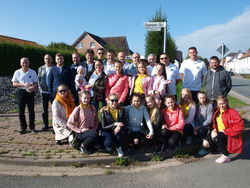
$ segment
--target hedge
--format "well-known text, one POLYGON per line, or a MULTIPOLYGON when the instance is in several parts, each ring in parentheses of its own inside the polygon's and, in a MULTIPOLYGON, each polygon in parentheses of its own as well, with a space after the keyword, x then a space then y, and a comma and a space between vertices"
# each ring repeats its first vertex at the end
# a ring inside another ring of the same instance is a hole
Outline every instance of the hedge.
MULTIPOLYGON (((44 54, 51 54, 55 58, 55 54, 59 52, 63 54, 64 58, 64 61, 65 65, 69 65, 72 63, 71 56, 72 52, 71 51, 67 51, 59 50, 58 51, 49 49, 45 47, 39 47, 28 45, 21 45, 12 43, 0 42, 0 61, 1 67, 0 72, 0 76, 9 76, 13 75, 14 71, 20 68, 20 59, 23 57, 28 57, 30 61, 30 68, 34 69, 36 72, 40 66, 44 64, 43 58, 44 59, 44 54)), ((81 56, 81 60, 84 60, 84 58, 82 54, 81 56)), ((54 59, 53 62, 55 64, 54 59)))

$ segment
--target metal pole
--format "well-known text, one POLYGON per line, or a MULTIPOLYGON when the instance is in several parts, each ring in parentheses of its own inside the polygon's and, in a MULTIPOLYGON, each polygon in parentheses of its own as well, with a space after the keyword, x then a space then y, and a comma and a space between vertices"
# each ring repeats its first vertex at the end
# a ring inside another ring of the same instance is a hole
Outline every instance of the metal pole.
POLYGON ((222 44, 222 56, 221 65, 224 66, 224 61, 223 63, 224 55, 224 48, 225 46, 223 42, 222 44))
POLYGON ((165 27, 164 28, 164 42, 163 49, 163 53, 166 53, 166 39, 167 41, 166 36, 167 32, 166 31, 167 25, 165 21, 164 23, 165 27))

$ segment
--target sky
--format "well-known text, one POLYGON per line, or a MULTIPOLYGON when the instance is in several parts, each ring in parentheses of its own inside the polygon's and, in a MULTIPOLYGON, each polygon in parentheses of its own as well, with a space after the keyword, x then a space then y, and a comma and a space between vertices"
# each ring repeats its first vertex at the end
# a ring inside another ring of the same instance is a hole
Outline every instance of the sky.
POLYGON ((228 52, 247 51, 250 47, 250 0, 244 0, 168 0, 0 0, 0 35, 3 35, 33 41, 43 45, 47 45, 51 42, 64 42, 70 45, 85 31, 101 37, 122 36, 126 36, 130 49, 143 55, 145 50, 145 35, 147 31, 143 26, 143 23, 148 21, 154 14, 157 9, 161 8, 167 18, 168 30, 170 34, 174 39, 179 50, 183 51, 183 57, 187 56, 187 49, 191 46, 197 47, 200 56, 208 58, 214 55, 221 56, 216 50, 223 43, 231 50, 228 52))

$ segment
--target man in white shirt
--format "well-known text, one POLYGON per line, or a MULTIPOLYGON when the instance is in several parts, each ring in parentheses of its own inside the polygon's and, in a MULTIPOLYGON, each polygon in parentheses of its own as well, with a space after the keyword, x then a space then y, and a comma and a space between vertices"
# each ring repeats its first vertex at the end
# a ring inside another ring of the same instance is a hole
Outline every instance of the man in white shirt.
POLYGON ((50 96, 48 84, 48 76, 50 71, 52 67, 52 57, 50 54, 46 54, 44 57, 44 65, 39 67, 38 72, 38 80, 39 90, 41 94, 42 100, 43 109, 42 113, 43 123, 44 123, 43 130, 47 130, 49 128, 48 123, 48 110, 49 102, 53 103, 52 102, 52 98, 50 96))
POLYGON ((157 58, 155 54, 149 54, 147 59, 148 59, 149 66, 148 64, 147 68, 147 72, 149 76, 150 75, 153 76, 154 74, 153 70, 156 64, 157 58))
POLYGON ((115 52, 112 50, 108 50, 107 53, 106 57, 107 59, 106 65, 104 67, 104 71, 107 76, 115 73, 114 65, 115 59, 114 60, 115 56, 115 52))
POLYGON ((21 135, 26 133, 27 125, 25 115, 25 107, 27 103, 29 114, 29 127, 32 133, 36 133, 35 126, 35 117, 34 106, 35 94, 35 90, 37 87, 38 78, 36 72, 28 67, 30 63, 28 57, 22 57, 20 61, 21 68, 15 71, 12 80, 13 86, 18 88, 17 94, 17 98, 19 110, 19 114, 20 128, 19 134, 21 135))
POLYGON ((167 93, 170 94, 175 95, 176 98, 176 86, 180 80, 180 75, 179 70, 175 64, 170 63, 168 55, 165 53, 164 53, 160 55, 160 63, 161 63, 165 65, 166 75, 167 80, 169 80, 172 82, 167 85, 167 93))
POLYGON ((192 93, 193 100, 196 102, 198 102, 197 94, 200 90, 201 89, 202 81, 203 77, 207 71, 207 68, 204 62, 198 59, 197 55, 198 55, 197 49, 194 47, 190 47, 188 50, 189 59, 184 60, 181 65, 180 70, 180 74, 181 78, 183 81, 183 88, 189 88, 192 93))

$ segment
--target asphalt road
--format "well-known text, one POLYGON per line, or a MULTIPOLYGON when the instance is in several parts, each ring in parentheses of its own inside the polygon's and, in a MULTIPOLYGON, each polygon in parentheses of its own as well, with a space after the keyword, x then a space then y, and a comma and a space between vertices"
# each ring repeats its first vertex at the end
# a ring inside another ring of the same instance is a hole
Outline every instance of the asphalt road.
POLYGON ((232 81, 233 87, 232 85, 232 90, 250 99, 250 80, 248 79, 239 78, 235 77, 232 77, 232 81))
POLYGON ((27 188, 54 187, 52 188, 75 187, 86 187, 90 188, 95 187, 112 187, 116 188, 123 187, 147 187, 151 188, 162 187, 176 187, 180 188, 184 187, 191 188, 209 188, 213 187, 228 188, 250 188, 250 138, 244 143, 244 152, 236 157, 232 162, 225 164, 216 164, 214 161, 218 156, 192 163, 174 167, 162 168, 155 170, 147 171, 136 173, 120 173, 109 175, 86 176, 78 177, 34 177, 12 176, 0 176, 0 187, 7 188, 23 187, 27 188))

